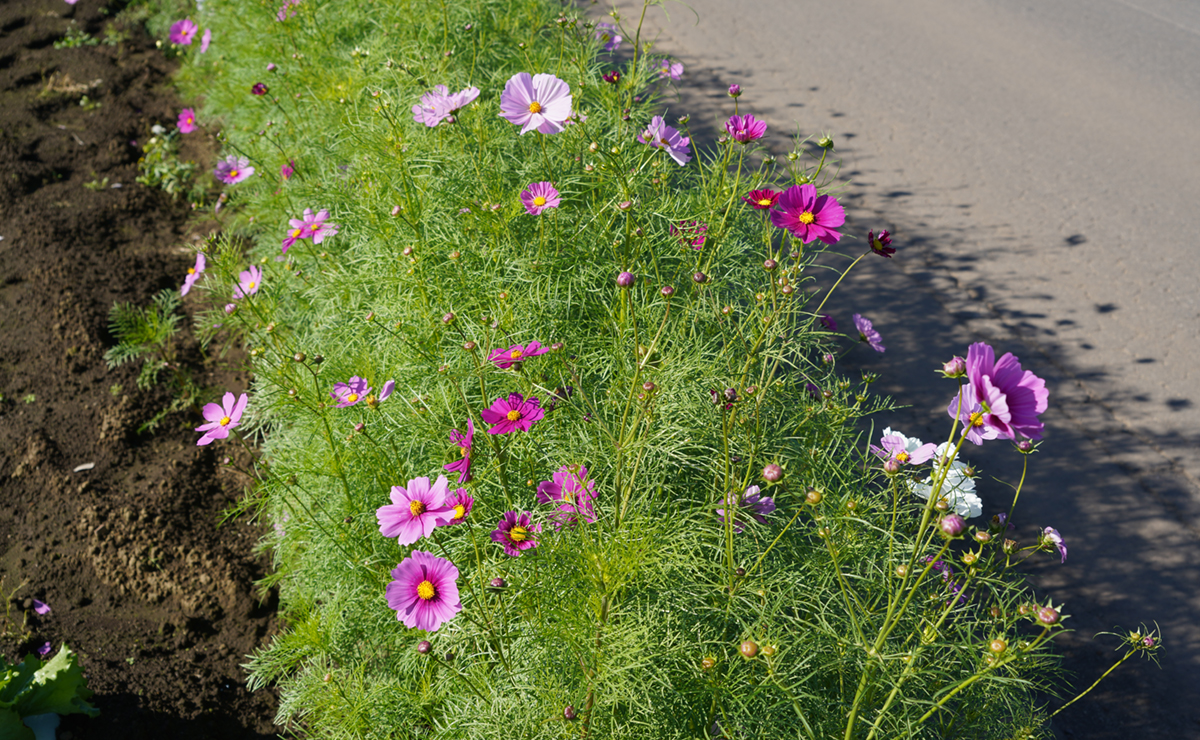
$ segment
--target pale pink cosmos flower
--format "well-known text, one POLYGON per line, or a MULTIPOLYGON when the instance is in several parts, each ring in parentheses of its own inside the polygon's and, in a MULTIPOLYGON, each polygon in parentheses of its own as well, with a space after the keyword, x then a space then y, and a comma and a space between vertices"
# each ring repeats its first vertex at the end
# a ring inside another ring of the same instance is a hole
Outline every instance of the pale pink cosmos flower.
POLYGON ((460 110, 476 100, 481 92, 478 88, 472 86, 452 94, 446 96, 446 104, 449 112, 452 116, 460 110))
POLYGON ((169 39, 171 43, 181 45, 190 45, 192 42, 198 30, 198 26, 189 18, 185 18, 172 24, 169 31, 169 39))
POLYGON ((737 142, 746 143, 760 139, 766 134, 767 124, 763 121, 758 120, 752 115, 732 115, 725 124, 726 132, 737 142))
POLYGON ((551 182, 543 181, 530 184, 520 195, 520 199, 530 215, 538 216, 546 209, 558 207, 561 202, 560 195, 551 182))
POLYGON ((181 109, 177 122, 177 126, 181 133, 186 134, 190 133, 196 130, 195 115, 194 110, 189 108, 181 109))
POLYGON ((440 84, 435 86, 433 90, 425 93, 420 99, 418 104, 412 105, 413 121, 434 128, 449 116, 449 108, 448 89, 446 85, 440 84))
POLYGON ((393 379, 385 382, 381 389, 378 399, 379 403, 387 400, 393 392, 395 387, 395 380, 393 379))
POLYGON ((198 447, 210 444, 214 440, 227 438, 230 430, 238 426, 242 417, 249 398, 244 392, 237 397, 231 392, 225 392, 220 405, 213 403, 206 404, 201 411, 206 423, 194 429, 204 433, 197 442, 198 447))
POLYGON ((519 557, 525 550, 539 546, 534 536, 541 532, 541 524, 532 524, 530 512, 524 512, 519 514, 515 511, 507 511, 499 522, 497 529, 491 532, 491 539, 495 542, 502 544, 506 553, 512 557, 519 557))
POLYGON ((391 571, 393 580, 386 586, 385 592, 388 606, 397 612, 397 619, 407 627, 432 632, 454 617, 462 608, 456 581, 460 573, 452 562, 423 551, 414 551, 391 571))
POLYGON ((284 2, 277 12, 276 19, 279 23, 293 17, 296 13, 296 7, 300 4, 301 0, 284 0, 284 2))
POLYGON ((250 177, 255 172, 255 168, 250 165, 248 158, 235 155, 229 155, 223 160, 217 163, 213 173, 216 178, 226 184, 236 184, 250 177))
POLYGON ((422 477, 410 480, 407 488, 393 485, 390 496, 392 504, 380 507, 376 512, 381 534, 385 537, 396 537, 399 545, 409 545, 424 537, 428 537, 436 527, 449 524, 456 514, 456 510, 445 502, 449 494, 448 482, 445 476, 439 476, 432 486, 428 477, 422 477))
POLYGON ((334 384, 332 391, 329 395, 336 401, 335 408, 345 408, 355 405, 361 400, 365 399, 371 389, 367 381, 359 376, 353 376, 345 383, 339 382, 334 384))
POLYGON ((878 331, 873 328, 873 322, 857 313, 852 315, 852 319, 855 326, 859 333, 861 341, 867 343, 876 351, 882 353, 886 351, 886 347, 881 344, 881 336, 878 331))
POLYGON ((666 124, 662 116, 654 116, 647 129, 637 136, 639 141, 652 147, 664 149, 672 159, 680 165, 686 165, 690 160, 689 147, 690 141, 689 137, 682 136, 678 130, 666 124))
POLYGON ((499 115, 515 125, 521 126, 520 135, 536 129, 542 134, 553 134, 561 132, 572 113, 572 97, 568 84, 551 74, 539 74, 531 77, 528 73, 522 72, 515 75, 507 81, 501 97, 499 115))
MULTIPOLYGON (((766 516, 775 511, 776 505, 773 498, 761 494, 758 486, 749 486, 743 493, 731 492, 726 498, 726 506, 732 510, 733 518, 732 527, 737 534, 743 532, 747 516, 760 524, 768 524, 766 516)), ((718 519, 724 525, 726 508, 717 508, 718 519)))
POLYGON ((181 295, 185 295, 189 292, 206 268, 206 259, 204 253, 197 253, 194 267, 188 268, 187 275, 181 289, 181 295))
POLYGON ((588 523, 594 523, 596 518, 592 502, 596 496, 594 481, 589 479, 587 468, 581 465, 565 465, 553 474, 551 481, 542 481, 537 488, 537 499, 540 504, 558 504, 557 511, 552 518, 557 528, 563 525, 574 525, 581 519, 588 523))
POLYGON ((845 223, 845 213, 843 208, 832 196, 824 195, 818 196, 814 185, 810 184, 789 187, 780 197, 778 203, 782 211, 772 211, 770 215, 772 223, 777 227, 785 229, 805 244, 817 239, 831 245, 840 240, 841 234, 833 229, 845 223))
POLYGON ((879 446, 872 445, 870 448, 873 453, 886 460, 893 460, 902 465, 919 465, 933 458, 937 447, 932 443, 923 444, 919 438, 910 438, 888 427, 883 430, 879 446))
POLYGON ((1057 549, 1061 556, 1061 562, 1065 563, 1067 556, 1067 547, 1063 538, 1057 530, 1051 527, 1045 527, 1042 531, 1039 544, 1041 548, 1049 551, 1057 549))
POLYGON ((684 65, 680 62, 673 62, 667 59, 662 59, 658 72, 660 78, 673 80, 677 81, 681 79, 684 69, 684 65))
POLYGON ((239 273, 239 283, 235 288, 233 298, 245 298, 246 296, 256 294, 261 286, 262 278, 262 271, 258 266, 251 265, 247 270, 239 273))
POLYGON ((604 50, 611 52, 618 50, 623 39, 617 32, 617 27, 613 24, 601 22, 597 24, 595 32, 595 38, 604 44, 604 50))
POLYGON ((198 51, 202 54, 207 52, 212 38, 212 32, 210 28, 206 28, 201 37, 201 43, 198 51))

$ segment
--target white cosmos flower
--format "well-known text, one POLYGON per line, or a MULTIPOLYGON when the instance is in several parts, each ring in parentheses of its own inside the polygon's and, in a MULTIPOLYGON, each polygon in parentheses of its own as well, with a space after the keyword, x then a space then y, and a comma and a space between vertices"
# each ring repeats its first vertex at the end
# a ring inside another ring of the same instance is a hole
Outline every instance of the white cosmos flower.
MULTIPOLYGON (((966 519, 974 518, 982 514, 982 500, 975 494, 976 484, 975 480, 967 475, 966 464, 956 459, 950 463, 940 490, 940 497, 945 499, 958 515, 966 519)), ((908 480, 909 490, 924 501, 931 495, 935 479, 940 476, 944 466, 941 461, 947 458, 953 451, 953 447, 948 443, 943 443, 937 448, 933 461, 933 473, 921 481, 908 480)))

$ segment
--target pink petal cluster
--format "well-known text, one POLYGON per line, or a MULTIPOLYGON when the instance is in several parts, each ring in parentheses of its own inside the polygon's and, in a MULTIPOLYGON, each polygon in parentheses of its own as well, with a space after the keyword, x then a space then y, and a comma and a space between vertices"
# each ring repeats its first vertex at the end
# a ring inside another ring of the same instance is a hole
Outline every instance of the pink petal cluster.
POLYGON ((756 120, 753 115, 732 115, 726 123, 725 128, 730 137, 741 143, 746 143, 760 139, 765 135, 768 126, 764 121, 756 120))
POLYGON ((198 30, 198 26, 187 17, 172 24, 169 31, 169 39, 171 43, 181 45, 190 45, 192 42, 198 30))
POLYGON ((552 183, 547 181, 531 183, 520 195, 520 199, 530 215, 538 216, 546 209, 559 207, 561 201, 559 192, 554 188, 552 183))
POLYGON ((611 52, 618 50, 623 39, 617 32, 617 27, 613 24, 601 22, 596 25, 595 39, 604 43, 604 50, 611 52))
POLYGON ((870 449, 877 456, 886 460, 893 460, 902 465, 919 465, 933 458, 937 447, 932 443, 921 444, 920 439, 908 438, 903 434, 891 433, 889 428, 881 438, 879 446, 872 445, 870 449))
POLYGON ((855 326, 859 333, 860 340, 867 343, 876 351, 882 353, 886 351, 886 347, 881 344, 881 336, 878 331, 873 328, 873 322, 857 313, 852 315, 852 319, 855 326))
POLYGON ((501 96, 499 115, 515 125, 521 126, 520 135, 534 130, 547 135, 561 132, 572 114, 572 97, 568 84, 551 74, 539 74, 531 77, 528 73, 521 72, 509 79, 501 96))
POLYGON ((895 248, 891 247, 891 236, 886 229, 880 231, 877 237, 872 229, 868 233, 868 244, 875 253, 887 258, 896 252, 895 248))
POLYGON ((488 356, 489 361, 495 363, 499 369, 506 369, 527 359, 545 354, 550 351, 549 347, 541 346, 540 342, 534 341, 526 345, 513 345, 505 349, 496 349, 491 351, 488 356))
POLYGON ((248 158, 229 155, 223 160, 217 163, 213 173, 216 178, 226 184, 235 184, 248 178, 255 172, 255 168, 250 165, 248 158))
POLYGON ((184 134, 190 133, 196 130, 195 115, 194 110, 189 108, 181 109, 177 122, 177 126, 180 132, 184 134))
POLYGON ((366 380, 358 376, 352 376, 347 383, 338 382, 334 384, 333 389, 329 395, 335 400, 337 408, 346 408, 357 404, 360 400, 364 400, 371 389, 366 380))
POLYGON ((542 419, 545 413, 536 397, 532 397, 527 400, 520 393, 512 393, 506 398, 499 398, 487 409, 481 411, 482 421, 494 425, 488 429, 488 434, 505 434, 515 430, 528 431, 534 423, 542 419))
POLYGON ((459 572, 452 562, 423 551, 414 551, 391 571, 393 580, 386 586, 385 592, 388 606, 397 612, 397 620, 408 627, 433 632, 463 609, 456 582, 459 572))
POLYGON ((689 246, 698 251, 702 249, 706 240, 707 224, 693 219, 670 224, 669 229, 670 235, 677 238, 684 247, 689 246))
POLYGON ((478 88, 471 86, 451 95, 446 85, 436 85, 433 90, 424 94, 420 99, 419 103, 412 107, 413 120, 432 128, 443 122, 453 122, 455 113, 465 107, 478 98, 480 92, 478 88))
POLYGON ((833 244, 840 240, 841 234, 833 229, 845 223, 845 211, 833 196, 824 195, 818 196, 814 184, 805 184, 790 187, 780 195, 778 204, 782 211, 771 211, 771 221, 777 227, 785 229, 805 244, 817 239, 827 244, 833 244))
POLYGON ((564 525, 574 525, 581 519, 588 523, 594 523, 596 519, 592 502, 596 497, 594 481, 589 479, 587 468, 580 465, 564 465, 552 475, 553 481, 542 481, 537 488, 537 499, 540 504, 558 504, 556 513, 553 518, 557 527, 564 525))
POLYGON ((262 272, 259 267, 252 265, 246 270, 239 273, 239 282, 234 291, 233 298, 244 298, 248 296, 257 293, 261 286, 262 278, 262 272))
POLYGON ((181 288, 181 295, 187 295, 206 268, 206 256, 202 253, 197 253, 195 265, 188 269, 186 278, 181 288))
POLYGON ((465 488, 457 488, 454 492, 452 496, 447 499, 446 504, 451 511, 452 517, 447 525, 457 525, 463 523, 473 507, 474 499, 467 492, 465 488))
MULTIPOLYGON (((761 494, 758 486, 750 486, 741 494, 733 492, 726 497, 726 505, 733 512, 733 530, 740 534, 743 530, 746 522, 745 517, 749 517, 761 524, 767 524, 766 516, 775 511, 776 507, 773 498, 761 494)), ((724 524, 726 508, 716 509, 720 523, 724 524)))
POLYGON ((967 424, 972 428, 982 427, 993 431, 998 438, 1011 439, 1021 436, 1034 440, 1040 440, 1044 426, 1037 416, 1048 408, 1048 392, 1043 379, 1022 368, 1017 357, 1008 352, 997 360, 991 347, 985 343, 973 343, 969 348, 966 363, 968 383, 963 388, 964 399, 960 410, 957 397, 948 410, 952 416, 960 416, 967 408, 967 424))
POLYGON ((199 53, 203 54, 206 53, 211 43, 212 36, 212 32, 210 28, 206 28, 201 37, 201 43, 199 49, 199 53))
POLYGON ((461 458, 451 463, 445 464, 443 467, 447 472, 458 472, 457 484, 462 484, 470 481, 471 455, 474 431, 473 420, 468 417, 467 431, 465 435, 455 428, 450 435, 451 439, 460 449, 461 458))
POLYGON ((376 512, 380 533, 385 537, 396 537, 399 545, 409 545, 424 537, 428 537, 436 527, 449 524, 457 515, 455 508, 446 504, 449 493, 448 482, 445 476, 439 476, 432 486, 428 477, 422 477, 409 480, 408 487, 392 486, 390 496, 392 504, 380 507, 376 512))
POLYGON ((660 78, 673 80, 677 81, 681 79, 684 69, 684 65, 680 62, 673 62, 667 59, 662 59, 658 72, 660 78))
POLYGON ((284 0, 284 2, 277 12, 276 19, 278 22, 282 22, 294 16, 297 12, 296 7, 300 4, 301 0, 284 0))
POLYGON ((688 163, 691 157, 689 151, 690 138, 681 135, 678 130, 666 124, 664 119, 660 116, 654 116, 647 129, 637 136, 639 141, 652 147, 664 149, 670 157, 680 165, 684 165, 688 163))
POLYGON ((288 180, 295 174, 295 164, 293 160, 289 160, 288 163, 281 165, 280 173, 283 180, 288 180))
POLYGON ((306 208, 301 219, 289 219, 289 231, 282 243, 282 250, 285 254, 288 249, 301 239, 312 239, 314 244, 320 244, 326 237, 336 235, 339 231, 339 226, 328 222, 329 216, 328 211, 323 209, 314 214, 311 208, 306 208))
POLYGON ((531 524, 530 511, 519 514, 515 511, 507 511, 499 522, 497 529, 491 532, 491 539, 495 542, 502 544, 506 553, 512 557, 519 557, 523 551, 539 546, 534 536, 542 531, 540 524, 531 524))
POLYGON ((211 403, 205 405, 201 411, 206 423, 194 429, 204 433, 197 442, 197 446, 206 446, 214 440, 228 438, 229 430, 238 426, 242 417, 249 398, 244 392, 237 397, 231 392, 225 392, 221 404, 211 403))

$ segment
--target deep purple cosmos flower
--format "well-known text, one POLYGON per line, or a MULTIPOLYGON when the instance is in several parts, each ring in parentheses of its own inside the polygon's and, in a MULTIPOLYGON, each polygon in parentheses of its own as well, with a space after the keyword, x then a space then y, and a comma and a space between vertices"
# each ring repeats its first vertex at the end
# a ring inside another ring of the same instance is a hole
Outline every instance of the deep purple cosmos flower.
POLYGON ((185 295, 189 292, 206 268, 206 259, 204 253, 197 253, 195 265, 188 269, 186 278, 181 288, 181 295, 185 295))
POLYGON ((621 75, 619 71, 614 70, 609 72, 602 74, 602 79, 606 82, 612 84, 618 83, 621 78, 621 75))
POLYGON ((379 507, 376 512, 380 533, 385 537, 396 537, 399 545, 409 545, 424 537, 428 537, 436 527, 448 524, 457 513, 453 507, 446 505, 449 494, 448 482, 445 476, 439 476, 431 486, 429 478, 423 477, 409 480, 408 487, 392 486, 390 496, 392 504, 379 507))
POLYGON ((455 428, 450 435, 451 441, 459 447, 461 456, 459 460, 443 465, 444 469, 449 472, 458 472, 457 484, 462 484, 470 481, 471 455, 474 431, 473 420, 468 417, 467 431, 465 435, 455 428))
POLYGON ((457 488, 451 496, 447 499, 446 504, 453 516, 447 525, 455 525, 463 523, 473 507, 474 499, 467 492, 465 488, 457 488))
POLYGON ((198 26, 189 18, 185 18, 172 24, 169 31, 169 39, 171 43, 181 45, 190 45, 192 42, 198 30, 198 26))
POLYGON ((501 96, 499 116, 516 125, 521 126, 520 135, 536 129, 542 134, 553 134, 561 132, 572 113, 572 97, 568 84, 551 74, 539 74, 531 77, 528 73, 521 72, 509 79, 501 96))
POLYGON ((519 514, 515 511, 507 511, 499 522, 496 530, 492 531, 490 536, 492 540, 503 545, 506 553, 512 557, 519 557, 523 551, 537 546, 535 535, 541 532, 541 524, 531 524, 530 511, 519 514))
POLYGON ((397 619, 408 627, 433 632, 456 615, 462 608, 456 582, 459 572, 452 562, 423 551, 413 551, 410 556, 401 561, 391 573, 393 579, 387 586, 385 592, 388 606, 397 612, 397 619))
POLYGON ((882 346, 880 334, 873 327, 872 321, 856 313, 851 317, 860 336, 860 340, 867 343, 876 351, 882 353, 886 351, 886 347, 882 346))
POLYGON ((551 348, 542 346, 539 342, 535 341, 524 346, 520 345, 513 345, 506 349, 496 349, 491 351, 488 356, 488 361, 495 363, 499 369, 506 369, 527 359, 541 355, 549 352, 551 348))
POLYGON ((536 397, 532 397, 527 400, 520 393, 512 393, 506 398, 499 398, 487 409, 481 411, 482 421, 494 425, 488 429, 488 434, 505 434, 515 430, 528 431, 534 423, 542 419, 545 413, 536 397))
MULTIPOLYGON (((1037 418, 1048 406, 1048 391, 1043 380, 1029 371, 1023 370, 1017 357, 1008 352, 996 361, 993 348, 985 343, 975 343, 970 345, 966 361, 968 383, 963 389, 963 406, 973 408, 969 415, 973 425, 980 420, 983 426, 994 430, 999 438, 1015 439, 1018 435, 1033 440, 1041 440, 1044 424, 1037 418)), ((960 411, 956 398, 948 411, 960 411)))
POLYGON ((197 442, 197 446, 206 446, 214 440, 228 438, 229 430, 238 427, 248 401, 248 396, 244 392, 237 397, 231 392, 225 392, 220 405, 213 403, 206 404, 201 411, 206 423, 194 429, 204 433, 197 442))
POLYGON ((261 286, 262 278, 262 270, 256 266, 252 265, 246 271, 239 272, 239 283, 235 287, 233 297, 241 299, 257 293, 261 286))
POLYGON ((213 173, 216 178, 226 184, 236 184, 253 175, 255 168, 249 165, 249 158, 230 155, 223 160, 217 163, 213 173))
MULTIPOLYGON (((41 647, 37 648, 37 653, 40 659, 45 660, 48 655, 52 652, 52 642, 46 641, 41 647)), ((70 4, 74 4, 73 2, 70 4)))
POLYGON ((352 376, 347 383, 338 382, 334 384, 333 389, 329 394, 336 402, 335 407, 342 408, 353 406, 365 398, 371 390, 366 380, 358 376, 352 376))
POLYGON ((876 455, 889 461, 894 461, 899 465, 919 465, 933 458, 937 447, 932 443, 922 444, 919 438, 909 438, 902 434, 894 431, 890 428, 884 428, 879 446, 872 445, 870 449, 876 455))
POLYGON ((538 216, 546 209, 559 207, 561 201, 559 193, 548 180, 530 184, 520 195, 520 199, 530 215, 538 216))
POLYGON ((281 165, 280 170, 281 178, 286 181, 294 175, 295 171, 295 164, 293 160, 289 160, 288 163, 281 165))
POLYGON ((700 251, 705 243, 708 226, 702 222, 694 220, 688 220, 670 224, 669 229, 670 235, 677 238, 682 246, 691 247, 695 250, 700 251))
POLYGON ((557 511, 552 518, 557 528, 563 525, 574 525, 581 519, 588 523, 594 523, 596 519, 592 502, 596 495, 594 481, 589 479, 587 468, 581 465, 564 465, 554 473, 551 481, 542 481, 537 488, 537 501, 543 504, 557 504, 557 511))
POLYGON ((747 143, 760 139, 766 134, 767 124, 763 121, 756 120, 753 115, 732 115, 726 123, 725 128, 730 137, 741 143, 747 143))
POLYGON ((838 327, 836 320, 831 315, 822 315, 818 318, 821 324, 827 331, 836 332, 838 327))
POLYGON ((875 253, 887 258, 896 252, 895 248, 891 247, 891 238, 888 231, 885 229, 880 231, 877 238, 872 230, 868 232, 868 244, 875 253))
POLYGON ((613 24, 601 22, 597 24, 595 32, 595 39, 601 42, 605 51, 613 52, 618 50, 623 39, 617 32, 617 27, 613 24))
POLYGON ((1050 551, 1057 549, 1061 556, 1061 562, 1065 563, 1067 556, 1067 548, 1064 540, 1059 532, 1055 529, 1051 527, 1045 527, 1040 536, 1040 547, 1045 550, 1050 551))
POLYGON ((196 130, 195 115, 193 109, 185 108, 179 114, 177 122, 177 126, 181 133, 186 134, 190 133, 196 130))
POLYGON ((262 96, 267 94, 269 90, 268 86, 264 83, 260 82, 256 82, 251 89, 251 93, 256 96, 262 96))
POLYGON ((684 65, 680 62, 673 62, 667 59, 663 59, 658 70, 658 74, 661 79, 668 79, 676 81, 681 80, 684 69, 684 65))
POLYGON ((785 229, 805 244, 817 239, 827 244, 833 244, 840 240, 841 234, 833 229, 845 223, 844 209, 832 196, 824 195, 818 196, 814 184, 805 184, 790 187, 781 194, 778 204, 782 211, 771 211, 771 221, 777 227, 785 229))
POLYGON ((211 28, 206 28, 201 37, 201 41, 199 49, 199 53, 203 54, 206 53, 211 43, 212 35, 211 28))
MULTIPOLYGON (((750 486, 742 493, 731 492, 726 499, 726 506, 733 510, 733 528, 735 532, 742 533, 747 517, 751 518, 761 524, 767 524, 766 516, 776 510, 776 505, 771 497, 761 495, 759 486, 750 486)), ((720 522, 724 524, 726 510, 723 506, 716 509, 720 522)))
POLYGON ((279 23, 293 17, 296 13, 296 7, 300 4, 301 0, 284 0, 284 2, 277 12, 276 19, 279 23))
POLYGON ((691 159, 689 152, 690 138, 681 135, 678 130, 666 124, 662 116, 654 116, 647 129, 637 136, 639 141, 652 147, 664 149, 670 157, 680 165, 686 165, 691 159))
POLYGON ((781 193, 770 189, 757 189, 749 192, 747 196, 743 197, 743 201, 751 205, 754 209, 761 210, 770 209, 774 207, 778 201, 781 193))

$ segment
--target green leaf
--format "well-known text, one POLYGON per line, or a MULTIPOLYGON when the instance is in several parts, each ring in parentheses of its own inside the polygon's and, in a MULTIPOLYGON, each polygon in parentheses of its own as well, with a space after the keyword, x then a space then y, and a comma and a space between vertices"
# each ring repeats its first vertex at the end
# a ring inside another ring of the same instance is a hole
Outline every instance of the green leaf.
POLYGON ((10 740, 34 740, 35 737, 32 731, 22 723, 21 716, 11 709, 0 707, 0 737, 10 740))
POLYGON ((27 716, 48 713, 66 714, 81 713, 94 717, 100 712, 86 701, 92 696, 77 660, 77 656, 64 644, 51 660, 43 664, 35 657, 29 655, 21 665, 29 665, 36 668, 32 682, 25 685, 16 700, 16 706, 21 716, 27 716))

